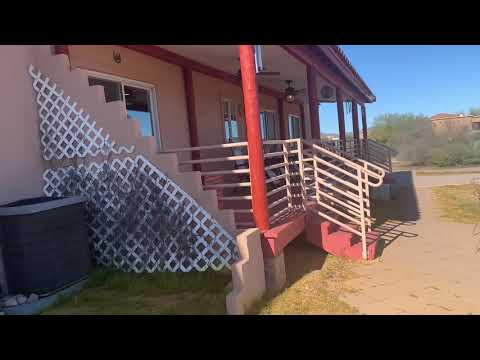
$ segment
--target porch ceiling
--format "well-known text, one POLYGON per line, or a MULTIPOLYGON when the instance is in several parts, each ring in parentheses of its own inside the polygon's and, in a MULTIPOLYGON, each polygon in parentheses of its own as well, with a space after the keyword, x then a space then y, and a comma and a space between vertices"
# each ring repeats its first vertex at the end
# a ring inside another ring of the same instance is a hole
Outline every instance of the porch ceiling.
MULTIPOLYGON (((280 72, 280 75, 268 76, 263 75, 256 78, 260 85, 282 92, 286 87, 285 80, 292 80, 294 88, 298 90, 307 88, 306 66, 289 54, 279 46, 273 45, 264 45, 262 49, 263 51, 263 64, 267 71, 271 71, 280 72)), ((156 45, 160 47, 187 58, 223 71, 236 76, 240 67, 238 48, 236 45, 156 45)), ((322 99, 320 92, 321 88, 325 85, 330 85, 322 76, 317 76, 317 98, 322 99)), ((334 98, 329 101, 336 101, 334 98)), ((299 96, 300 100, 303 97, 299 96)))

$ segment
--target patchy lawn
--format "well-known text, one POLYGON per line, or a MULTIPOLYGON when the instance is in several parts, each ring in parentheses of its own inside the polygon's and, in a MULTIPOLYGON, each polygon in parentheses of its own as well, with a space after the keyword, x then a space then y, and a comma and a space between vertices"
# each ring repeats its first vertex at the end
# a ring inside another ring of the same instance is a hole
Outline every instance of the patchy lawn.
POLYGON ((85 288, 78 294, 69 298, 61 298, 53 305, 42 313, 50 315, 59 314, 100 315, 115 315, 126 314, 130 315, 177 314, 226 314, 225 302, 228 291, 227 286, 231 280, 231 273, 209 271, 201 273, 163 273, 141 274, 126 273, 109 269, 95 269, 91 274, 85 288))
POLYGON ((440 211, 440 216, 446 220, 459 223, 474 224, 480 223, 480 201, 474 194, 474 185, 467 184, 469 185, 451 185, 432 188, 437 206, 440 211))
POLYGON ((480 171, 476 170, 459 170, 457 171, 416 171, 415 175, 420 176, 428 176, 445 175, 449 175, 468 174, 480 174, 480 171))
MULTIPOLYGON (((323 264, 320 269, 315 269, 306 273, 297 280, 293 281, 286 289, 274 298, 265 299, 252 307, 250 314, 273 315, 310 315, 317 314, 322 315, 345 314, 358 314, 358 310, 338 298, 343 291, 351 291, 344 287, 344 281, 350 278, 354 275, 352 269, 352 263, 348 260, 324 254, 323 264)), ((318 254, 320 250, 315 250, 318 254)))

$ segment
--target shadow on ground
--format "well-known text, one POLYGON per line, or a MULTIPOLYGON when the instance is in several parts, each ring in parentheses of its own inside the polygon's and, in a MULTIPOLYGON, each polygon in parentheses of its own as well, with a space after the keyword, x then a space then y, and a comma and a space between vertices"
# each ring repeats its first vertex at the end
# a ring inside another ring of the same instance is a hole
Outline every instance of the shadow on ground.
POLYGON ((288 245, 284 250, 286 272, 287 276, 287 283, 290 284, 294 283, 305 275, 314 271, 322 269, 328 254, 321 249, 304 241, 303 234, 288 245))
MULTIPOLYGON (((411 171, 398 171, 391 174, 395 180, 393 200, 385 201, 372 201, 372 215, 375 219, 373 229, 381 234, 379 248, 379 256, 381 256, 384 248, 386 248, 399 238, 414 238, 419 235, 402 229, 406 226, 413 226, 420 217, 420 211, 418 205, 417 197, 413 183, 413 177, 411 171), (398 228, 401 226, 402 230, 398 228)), ((286 271, 287 275, 287 286, 293 284, 309 273, 322 269, 325 263, 328 254, 321 249, 310 244, 304 241, 303 234, 288 245, 284 250, 286 271)))
POLYGON ((414 185, 412 171, 396 171, 390 175, 395 180, 391 188, 393 200, 383 201, 372 201, 372 215, 375 219, 373 229, 380 233, 380 241, 378 249, 379 253, 378 256, 382 255, 384 249, 389 246, 400 237, 407 238, 416 238, 418 234, 398 229, 399 227, 414 226, 421 216, 416 191, 414 185))

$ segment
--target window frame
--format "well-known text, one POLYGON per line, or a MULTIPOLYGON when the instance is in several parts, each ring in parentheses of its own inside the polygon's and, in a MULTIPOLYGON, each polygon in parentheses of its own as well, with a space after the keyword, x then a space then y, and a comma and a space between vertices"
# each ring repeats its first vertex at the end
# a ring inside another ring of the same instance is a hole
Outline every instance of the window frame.
POLYGON ((150 83, 139 81, 124 77, 100 72, 89 70, 84 70, 87 72, 87 76, 120 83, 122 87, 122 100, 125 106, 125 113, 127 114, 126 102, 125 95, 125 86, 133 87, 147 91, 149 95, 148 99, 151 110, 152 131, 157 143, 157 151, 161 151, 162 145, 161 135, 158 116, 157 95, 156 86, 150 83))
POLYGON ((301 116, 294 114, 288 114, 287 120, 288 124, 288 133, 289 139, 291 139, 293 138, 290 130, 294 127, 292 126, 291 128, 291 119, 294 118, 298 120, 298 128, 299 138, 302 138, 303 136, 302 131, 301 116))
MULTIPOLYGON (((267 137, 266 139, 262 139, 262 141, 275 140, 277 140, 279 136, 278 121, 278 115, 276 111, 268 108, 262 108, 260 111, 259 121, 260 123, 260 130, 262 130, 262 119, 261 114, 264 113, 272 113, 273 115, 273 127, 274 131, 273 138, 271 139, 267 137)), ((267 126, 265 130, 266 132, 267 130, 267 126)))
POLYGON ((238 119, 238 107, 243 106, 242 104, 235 102, 232 98, 221 97, 221 117, 223 133, 223 140, 227 143, 231 143, 240 142, 240 119, 238 119), (225 116, 224 105, 227 101, 230 105, 230 110, 229 114, 230 116, 228 121, 229 125, 229 130, 230 138, 233 139, 232 134, 231 128, 232 116, 234 113, 231 108, 235 107, 235 120, 237 123, 237 136, 234 141, 228 141, 226 137, 225 119, 224 114, 225 116))

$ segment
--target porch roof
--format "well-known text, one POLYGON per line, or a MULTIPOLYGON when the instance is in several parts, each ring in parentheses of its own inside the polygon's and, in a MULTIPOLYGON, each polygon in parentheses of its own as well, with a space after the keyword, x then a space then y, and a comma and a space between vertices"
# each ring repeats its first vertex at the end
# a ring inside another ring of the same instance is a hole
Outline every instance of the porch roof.
MULTIPOLYGON (((289 45, 282 46, 274 45, 263 45, 263 63, 267 71, 281 72, 279 76, 259 76, 258 83, 266 89, 271 89, 278 97, 286 87, 285 80, 292 80, 292 85, 297 89, 307 89, 307 80, 304 61, 292 55, 288 49, 289 45)), ((155 47, 168 51, 167 55, 178 56, 184 60, 194 62, 203 68, 209 68, 214 71, 223 73, 223 75, 231 78, 238 76, 238 71, 240 67, 238 59, 238 50, 236 45, 156 45, 155 47)), ((328 71, 332 73, 353 91, 349 91, 346 98, 353 97, 348 95, 355 92, 356 98, 361 98, 363 102, 375 102, 375 97, 341 49, 335 45, 304 45, 299 47, 307 49, 314 60, 328 71)), ((332 102, 336 101, 335 95, 328 99, 322 98, 321 90, 326 84, 336 89, 336 85, 331 81, 332 77, 318 71, 317 82, 317 98, 322 102, 332 102)))

